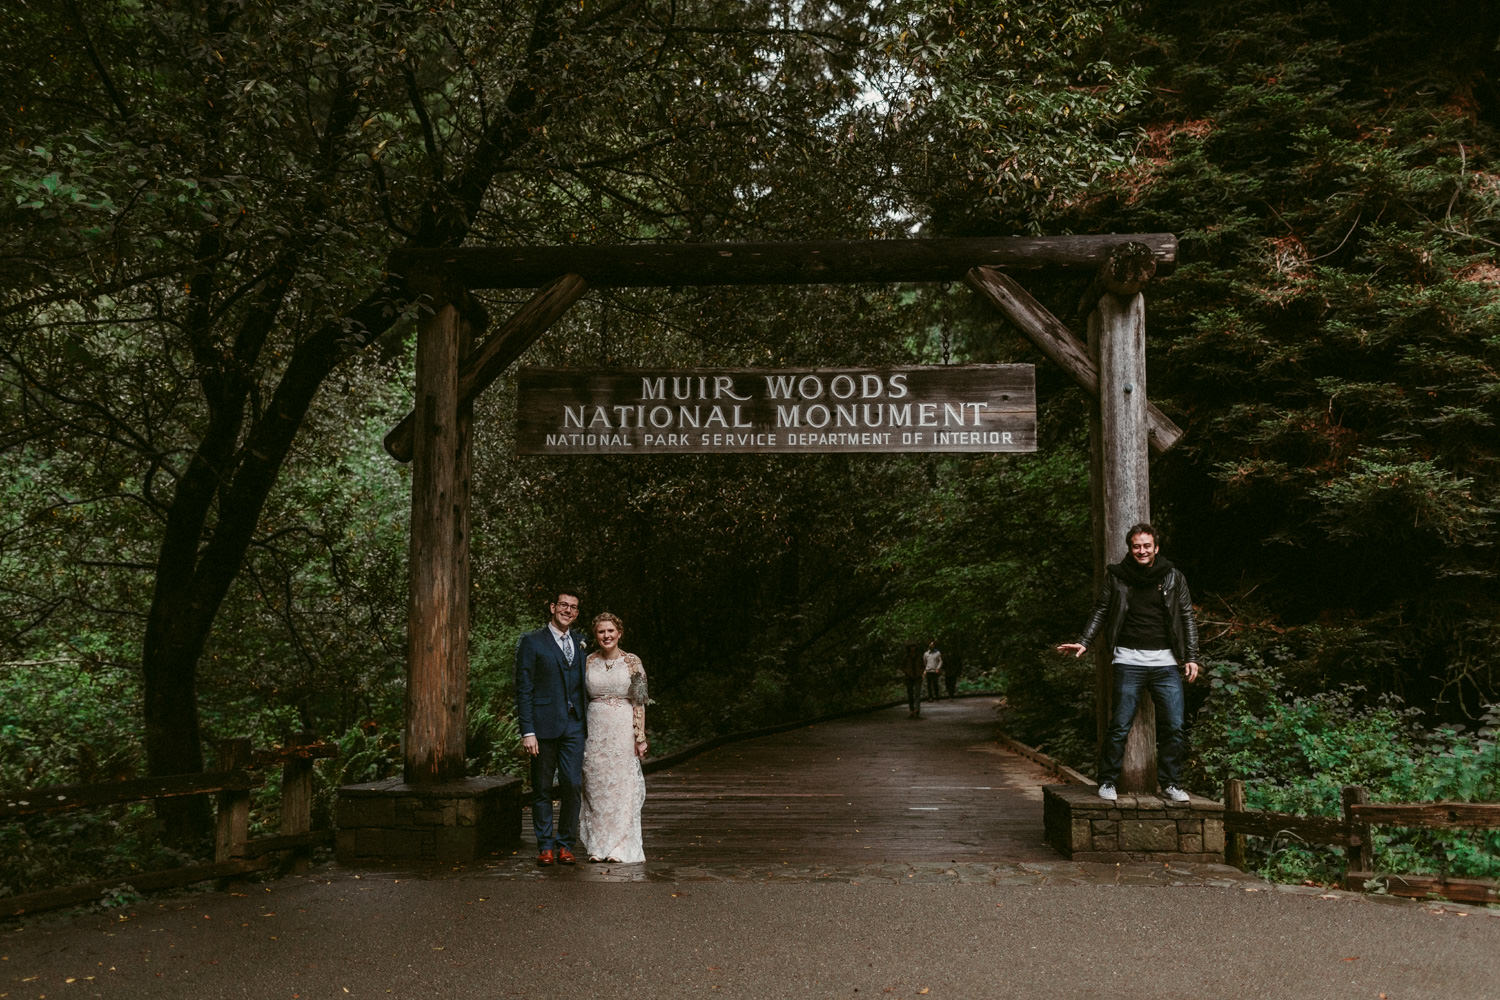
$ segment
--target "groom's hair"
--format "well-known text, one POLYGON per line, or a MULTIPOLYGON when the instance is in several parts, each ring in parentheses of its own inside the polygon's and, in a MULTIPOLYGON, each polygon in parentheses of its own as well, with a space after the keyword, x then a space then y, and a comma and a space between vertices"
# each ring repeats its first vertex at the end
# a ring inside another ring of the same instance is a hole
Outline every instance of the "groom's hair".
POLYGON ((581 603, 581 595, 579 590, 565 587, 556 590, 555 595, 549 603, 552 604, 558 603, 563 596, 572 596, 581 603))

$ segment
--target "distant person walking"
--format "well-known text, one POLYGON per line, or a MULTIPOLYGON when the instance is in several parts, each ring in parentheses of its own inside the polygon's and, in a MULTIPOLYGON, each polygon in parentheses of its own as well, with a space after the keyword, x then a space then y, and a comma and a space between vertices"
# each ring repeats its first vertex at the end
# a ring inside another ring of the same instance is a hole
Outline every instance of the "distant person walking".
POLYGON ((957 685, 962 669, 962 653, 951 650, 945 656, 942 669, 945 689, 950 699, 956 696, 957 685))
POLYGON ((1148 690, 1156 708, 1158 785, 1169 802, 1189 802, 1189 794, 1181 788, 1180 768, 1186 752, 1184 729, 1184 694, 1179 664, 1189 683, 1200 673, 1197 628, 1189 590, 1183 574, 1159 552, 1158 531, 1148 523, 1138 523, 1127 530, 1128 555, 1117 564, 1110 565, 1090 617, 1078 641, 1057 645, 1057 651, 1081 657, 1102 628, 1113 654, 1113 709, 1102 752, 1098 793, 1102 799, 1116 801, 1125 745, 1143 689, 1148 690))
POLYGON ((922 695, 923 659, 919 646, 914 641, 905 644, 902 656, 901 667, 906 690, 910 718, 920 718, 922 695))
POLYGON ((940 698, 940 680, 943 670, 943 654, 938 650, 936 640, 932 639, 929 643, 927 650, 923 654, 923 671, 926 682, 928 697, 934 701, 940 698))

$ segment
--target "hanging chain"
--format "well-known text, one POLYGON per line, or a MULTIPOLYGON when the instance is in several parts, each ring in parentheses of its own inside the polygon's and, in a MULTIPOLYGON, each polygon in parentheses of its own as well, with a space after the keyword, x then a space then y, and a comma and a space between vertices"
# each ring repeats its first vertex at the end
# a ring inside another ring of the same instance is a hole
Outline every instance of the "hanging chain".
POLYGON ((952 284, 944 281, 940 286, 940 293, 943 297, 943 307, 940 311, 941 318, 940 323, 941 347, 942 365, 950 365, 951 353, 950 328, 952 319, 951 300, 949 293, 952 284))

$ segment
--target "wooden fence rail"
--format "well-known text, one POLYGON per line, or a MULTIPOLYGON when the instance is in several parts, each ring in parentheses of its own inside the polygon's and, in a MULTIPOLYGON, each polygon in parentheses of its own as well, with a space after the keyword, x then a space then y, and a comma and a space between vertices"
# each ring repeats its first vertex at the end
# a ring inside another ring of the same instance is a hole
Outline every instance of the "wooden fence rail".
POLYGON ((1244 781, 1230 778, 1225 787, 1226 862, 1240 868, 1245 864, 1245 835, 1273 838, 1290 835, 1310 843, 1327 844, 1346 849, 1346 870, 1342 887, 1355 891, 1382 890, 1394 895, 1421 898, 1437 895, 1461 902, 1500 903, 1500 883, 1437 876, 1374 874, 1371 828, 1378 825, 1434 829, 1500 829, 1500 803, 1444 802, 1416 803, 1369 803, 1366 790, 1355 785, 1342 789, 1342 817, 1311 817, 1277 812, 1245 810, 1244 781))
POLYGON ((140 892, 176 887, 210 879, 228 878, 269 868, 279 855, 290 868, 304 867, 309 848, 332 842, 332 830, 311 830, 314 760, 337 756, 337 747, 319 742, 311 733, 299 733, 283 747, 254 751, 246 738, 220 742, 217 772, 143 778, 89 785, 60 786, 0 793, 0 823, 22 817, 188 795, 211 794, 215 797, 215 856, 213 862, 99 880, 84 884, 0 898, 0 918, 8 918, 91 901, 124 883, 140 892), (251 840, 249 836, 250 791, 264 783, 263 777, 252 772, 280 765, 282 769, 280 834, 251 840))

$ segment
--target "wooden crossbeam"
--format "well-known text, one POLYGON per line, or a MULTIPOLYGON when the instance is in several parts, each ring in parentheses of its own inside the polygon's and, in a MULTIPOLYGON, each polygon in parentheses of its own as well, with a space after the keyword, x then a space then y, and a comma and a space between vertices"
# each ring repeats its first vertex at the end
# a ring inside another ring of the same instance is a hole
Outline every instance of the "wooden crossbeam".
POLYGON ((1115 248, 1131 242, 1150 248, 1157 277, 1169 274, 1176 266, 1177 240, 1173 234, 1108 234, 1072 236, 705 244, 640 244, 617 246, 536 246, 397 251, 390 256, 388 268, 399 275, 440 274, 470 289, 540 287, 561 274, 575 274, 596 287, 649 287, 766 284, 826 284, 957 281, 975 266, 1027 269, 1055 268, 1097 270, 1115 248))
POLYGON ((235 858, 227 861, 200 864, 158 872, 138 872, 95 881, 84 884, 5 897, 0 902, 0 917, 13 918, 66 906, 94 902, 123 885, 142 893, 187 885, 211 879, 230 878, 264 870, 270 866, 270 859, 235 858))

